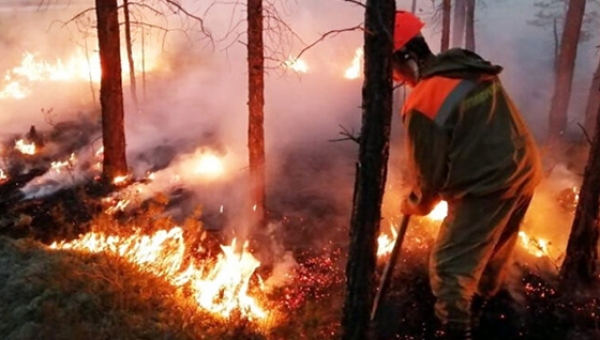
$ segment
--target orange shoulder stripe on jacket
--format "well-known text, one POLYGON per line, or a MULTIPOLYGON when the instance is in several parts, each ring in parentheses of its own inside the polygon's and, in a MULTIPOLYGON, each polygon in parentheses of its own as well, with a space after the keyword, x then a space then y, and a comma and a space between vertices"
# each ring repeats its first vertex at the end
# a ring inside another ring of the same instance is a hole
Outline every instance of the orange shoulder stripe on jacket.
POLYGON ((436 76, 420 81, 408 97, 401 115, 405 115, 409 111, 415 109, 433 120, 446 98, 456 87, 461 81, 461 79, 446 78, 439 76, 436 76))

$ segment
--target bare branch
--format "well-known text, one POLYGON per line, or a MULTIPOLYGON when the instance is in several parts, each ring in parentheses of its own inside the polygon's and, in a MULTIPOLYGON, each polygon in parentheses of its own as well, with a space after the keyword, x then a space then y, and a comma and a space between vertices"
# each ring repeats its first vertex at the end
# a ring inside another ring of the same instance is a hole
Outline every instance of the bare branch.
POLYGON ((353 3, 364 8, 366 8, 366 5, 363 3, 357 0, 345 0, 343 1, 353 3))
POLYGON ((312 43, 301 50, 297 56, 296 59, 300 58, 306 51, 310 49, 329 36, 332 35, 334 36, 341 33, 359 30, 364 30, 362 24, 360 24, 353 27, 343 29, 333 30, 329 31, 325 33, 318 39, 312 43))
POLYGON ((577 124, 581 129, 587 141, 590 146, 593 144, 592 139, 585 128, 581 123, 577 123, 577 124))
POLYGON ((360 145, 360 136, 354 133, 356 132, 352 131, 347 131, 349 130, 344 127, 345 126, 339 125, 342 130, 339 134, 345 137, 342 138, 330 140, 328 141, 333 142, 345 141, 350 140, 355 142, 360 145))

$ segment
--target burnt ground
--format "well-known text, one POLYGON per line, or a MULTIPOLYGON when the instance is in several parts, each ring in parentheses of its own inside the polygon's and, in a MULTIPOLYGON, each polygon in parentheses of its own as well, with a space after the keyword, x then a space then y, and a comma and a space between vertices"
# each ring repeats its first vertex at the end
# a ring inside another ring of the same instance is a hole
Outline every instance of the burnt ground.
MULTIPOLYGON (((288 317, 286 321, 268 332, 267 339, 337 339, 340 335, 339 325, 344 295, 344 272, 347 248, 348 223, 354 174, 353 167, 354 147, 350 145, 329 144, 316 146, 307 145, 284 151, 289 155, 280 170, 273 174, 269 190, 270 221, 280 226, 271 236, 292 252, 298 265, 294 281, 273 294, 288 317)), ((536 339, 575 340, 600 339, 600 299, 598 295, 574 297, 565 297, 556 287, 555 277, 534 264, 515 263, 515 276, 517 280, 490 302, 484 314, 478 339, 536 339)), ((18 189, 48 171, 51 156, 46 159, 19 159, 11 173, 13 180, 0 184, 0 234, 15 239, 30 238, 47 244, 53 241, 73 238, 89 229, 92 218, 104 211, 100 199, 109 192, 92 178, 38 198, 23 198, 18 189)), ((427 269, 428 244, 406 249, 396 270, 388 298, 382 303, 380 316, 377 321, 378 339, 433 339, 437 324, 432 310, 434 300, 428 286, 427 269)), ((165 194, 165 205, 183 204, 189 193, 180 188, 165 194)), ((115 217, 124 221, 133 217, 127 214, 142 214, 148 210, 151 201, 141 203, 139 208, 115 217)), ((223 237, 210 225, 222 222, 209 218, 203 220, 207 229, 213 229, 214 245, 223 237)), ((90 140, 81 141, 82 136, 75 134, 72 150, 62 152, 66 154, 86 144, 90 140)), ((255 336, 240 330, 239 339, 247 339, 255 336)), ((162 152, 172 159, 173 150, 162 148, 162 152)), ((166 161, 157 167, 166 167, 170 163, 166 161)), ((211 216, 211 210, 204 210, 205 216, 211 216)), ((269 273, 269 264, 261 271, 269 273)), ((263 252, 263 258, 270 257, 263 252)))

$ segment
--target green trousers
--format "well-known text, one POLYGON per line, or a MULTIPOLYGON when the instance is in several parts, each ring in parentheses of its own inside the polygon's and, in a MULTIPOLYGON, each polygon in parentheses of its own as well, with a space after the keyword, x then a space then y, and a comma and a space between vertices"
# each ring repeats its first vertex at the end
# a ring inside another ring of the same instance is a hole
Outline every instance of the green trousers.
POLYGON ((464 324, 468 326, 471 320, 471 301, 474 294, 478 294, 484 297, 491 297, 498 291, 503 281, 506 267, 518 239, 518 230, 531 201, 531 195, 527 195, 506 199, 491 195, 480 197, 465 197, 449 203, 448 214, 441 226, 431 254, 430 265, 430 281, 432 290, 436 298, 435 313, 443 324, 464 324))

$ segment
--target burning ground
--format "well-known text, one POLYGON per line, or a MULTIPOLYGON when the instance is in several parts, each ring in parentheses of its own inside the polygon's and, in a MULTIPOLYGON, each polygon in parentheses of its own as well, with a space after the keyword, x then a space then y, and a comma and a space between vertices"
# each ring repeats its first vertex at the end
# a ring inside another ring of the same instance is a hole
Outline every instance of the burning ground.
MULTIPOLYGON (((352 167, 355 147, 349 143, 328 143, 288 148, 278 170, 270 174, 270 226, 259 242, 245 242, 244 212, 236 208, 235 192, 243 188, 243 176, 228 174, 235 165, 235 156, 222 150, 210 138, 190 152, 174 152, 169 146, 136 155, 145 166, 129 183, 109 192, 96 183, 101 150, 92 148, 96 126, 85 119, 56 125, 45 131, 34 129, 3 142, 6 177, 0 187, 3 213, 0 244, 0 333, 6 339, 47 339, 104 338, 135 339, 339 339, 339 324, 344 295, 344 271, 353 176, 352 167), (193 185, 202 189, 200 194, 189 188, 193 185)), ((492 302, 484 318, 487 339, 597 339, 598 301, 593 297, 582 297, 577 301, 562 299, 554 282, 568 232, 567 227, 577 199, 577 176, 558 165, 540 188, 525 222, 507 289, 492 302)), ((442 203, 431 215, 415 221, 408 232, 406 245, 378 326, 382 339, 430 339, 434 333, 435 323, 427 278, 427 251, 446 211, 442 203)), ((379 244, 380 265, 384 265, 399 217, 396 210, 402 182, 392 173, 384 204, 384 218, 379 244)))

